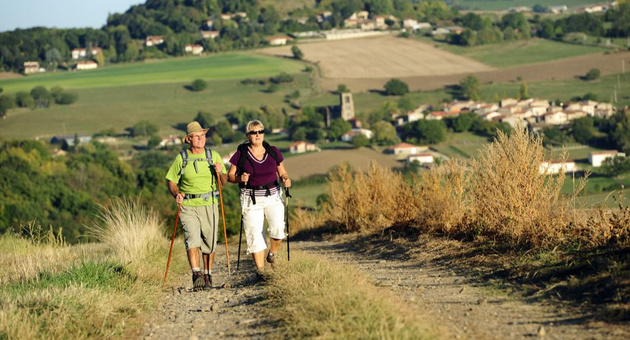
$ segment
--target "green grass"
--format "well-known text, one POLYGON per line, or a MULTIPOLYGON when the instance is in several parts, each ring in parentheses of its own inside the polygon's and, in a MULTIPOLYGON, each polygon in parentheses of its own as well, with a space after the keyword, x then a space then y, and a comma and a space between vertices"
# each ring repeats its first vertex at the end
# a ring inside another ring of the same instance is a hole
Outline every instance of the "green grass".
POLYGON ((184 83, 189 84, 195 79, 199 78, 209 81, 243 79, 243 78, 268 77, 282 72, 297 73, 303 68, 303 64, 289 59, 276 58, 250 53, 227 53, 204 57, 192 57, 149 61, 149 62, 107 66, 96 70, 69 72, 54 72, 34 75, 18 78, 0 80, 0 87, 4 88, 4 93, 14 93, 20 91, 30 91, 34 86, 42 85, 46 87, 59 86, 71 90, 81 89, 111 87, 122 87, 136 85, 173 83, 184 83))
POLYGON ((441 143, 431 146, 431 148, 449 157, 462 158, 476 157, 483 146, 488 144, 489 142, 488 138, 476 135, 469 132, 462 133, 451 133, 447 134, 447 140, 441 143))
POLYGON ((13 109, 8 112, 8 118, 0 122, 0 136, 7 138, 33 138, 37 136, 49 137, 60 134, 86 133, 90 134, 112 128, 116 131, 121 132, 141 120, 148 120, 159 127, 159 135, 182 134, 181 126, 194 118, 199 111, 210 112, 219 117, 242 106, 254 108, 258 108, 262 105, 280 109, 287 106, 283 102, 284 95, 297 89, 305 96, 309 96, 308 76, 302 73, 295 75, 294 83, 280 86, 280 90, 273 93, 266 93, 263 86, 249 86, 240 84, 240 79, 208 81, 207 89, 200 92, 191 92, 183 87, 188 84, 180 82, 78 89, 79 99, 75 104, 66 106, 54 105, 47 109, 13 109))
POLYGON ((299 204, 303 207, 314 208, 318 207, 317 206, 316 201, 318 196, 325 193, 326 191, 327 184, 315 184, 300 186, 302 185, 292 187, 290 191, 293 198, 289 201, 292 206, 299 204))
POLYGON ((504 68, 521 65, 545 62, 597 53, 601 53, 610 50, 606 48, 564 43, 543 39, 536 39, 506 42, 498 44, 486 45, 467 47, 439 42, 433 40, 425 37, 419 37, 420 40, 434 45, 453 53, 471 58, 488 65, 501 68, 504 68))
POLYGON ((544 6, 565 5, 571 8, 592 4, 602 3, 601 1, 591 0, 566 0, 562 1, 550 0, 494 0, 490 1, 486 0, 461 0, 457 3, 466 9, 475 10, 482 10, 491 11, 506 10, 512 7, 519 7, 523 6, 531 8, 535 5, 539 4, 544 6))
MULTIPOLYGON (((535 82, 527 83, 528 93, 530 97, 539 98, 543 98, 551 100, 559 99, 563 101, 567 101, 576 96, 582 96, 587 93, 592 93, 596 95, 599 101, 611 102, 614 91, 619 84, 621 90, 617 90, 617 102, 613 104, 618 107, 621 107, 630 105, 630 72, 622 75, 613 75, 602 77, 593 81, 585 81, 578 79, 562 80, 546 82, 535 82)), ((520 82, 506 83, 484 84, 482 87, 482 99, 488 102, 494 101, 495 94, 501 97, 516 97, 520 87, 520 82)))

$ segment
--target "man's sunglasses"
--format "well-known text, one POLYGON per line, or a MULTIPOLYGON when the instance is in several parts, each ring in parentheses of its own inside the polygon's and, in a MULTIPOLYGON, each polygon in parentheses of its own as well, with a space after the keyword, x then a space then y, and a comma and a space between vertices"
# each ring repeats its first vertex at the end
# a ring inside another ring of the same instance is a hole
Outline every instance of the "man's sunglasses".
POLYGON ((258 131, 254 130, 250 131, 246 134, 250 135, 263 134, 265 133, 265 130, 263 129, 261 130, 256 130, 258 131))

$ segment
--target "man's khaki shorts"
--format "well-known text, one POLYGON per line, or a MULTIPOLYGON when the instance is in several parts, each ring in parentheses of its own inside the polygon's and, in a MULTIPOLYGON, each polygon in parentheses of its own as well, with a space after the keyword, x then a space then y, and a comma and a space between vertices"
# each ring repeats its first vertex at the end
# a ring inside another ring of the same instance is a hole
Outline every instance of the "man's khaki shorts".
POLYGON ((217 242, 219 217, 218 204, 203 206, 181 206, 180 217, 183 227, 186 249, 201 248, 202 253, 206 254, 214 252, 217 242))

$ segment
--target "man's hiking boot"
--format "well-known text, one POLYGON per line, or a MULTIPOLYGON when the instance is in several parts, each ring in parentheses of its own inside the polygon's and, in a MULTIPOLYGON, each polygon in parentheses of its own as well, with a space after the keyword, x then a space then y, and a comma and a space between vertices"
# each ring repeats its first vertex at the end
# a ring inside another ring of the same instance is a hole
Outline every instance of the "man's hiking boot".
POLYGON ((275 260, 275 253, 273 253, 269 252, 266 258, 266 261, 271 264, 273 264, 275 260))
POLYGON ((212 278, 211 274, 204 274, 204 284, 203 288, 204 290, 208 290, 212 289, 212 278))
POLYGON ((198 289, 203 288, 205 284, 204 278, 204 274, 200 271, 194 271, 192 277, 193 285, 193 289, 197 290, 198 289))

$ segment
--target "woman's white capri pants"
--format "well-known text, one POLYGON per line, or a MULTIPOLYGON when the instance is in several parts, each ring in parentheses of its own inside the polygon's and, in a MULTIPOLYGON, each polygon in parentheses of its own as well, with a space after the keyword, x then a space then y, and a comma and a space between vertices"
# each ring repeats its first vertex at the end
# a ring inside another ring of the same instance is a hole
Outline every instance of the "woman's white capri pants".
POLYGON ((282 190, 277 190, 279 191, 268 196, 255 196, 256 204, 253 204, 252 200, 249 194, 245 193, 241 193, 240 198, 242 211, 243 225, 246 236, 247 244, 247 253, 256 253, 267 249, 266 234, 264 227, 265 216, 268 222, 269 236, 275 239, 285 239, 284 224, 284 205, 282 199, 282 190))

